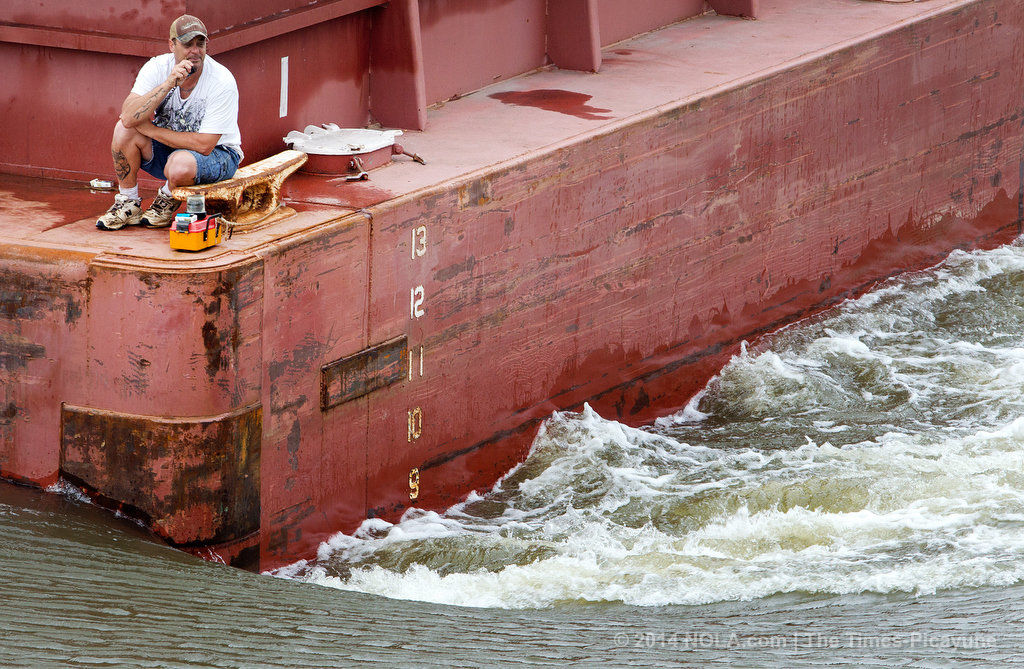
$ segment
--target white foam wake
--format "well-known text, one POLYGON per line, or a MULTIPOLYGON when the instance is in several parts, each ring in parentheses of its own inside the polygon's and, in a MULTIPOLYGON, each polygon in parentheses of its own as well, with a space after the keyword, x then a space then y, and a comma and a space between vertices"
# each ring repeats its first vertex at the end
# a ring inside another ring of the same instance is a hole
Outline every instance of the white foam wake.
POLYGON ((893 592, 929 593, 942 589, 1013 583, 1024 578, 1024 342, 1024 250, 1014 245, 988 252, 956 253, 937 269, 904 277, 836 310, 829 317, 785 330, 756 352, 744 349, 685 410, 643 431, 603 419, 588 407, 580 414, 558 413, 546 422, 527 461, 490 491, 440 514, 412 510, 397 525, 368 520, 354 536, 338 535, 322 546, 316 563, 296 565, 278 574, 342 589, 458 605, 514 608, 551 606, 563 601, 617 601, 646 606, 750 599, 797 591, 824 593, 893 592))

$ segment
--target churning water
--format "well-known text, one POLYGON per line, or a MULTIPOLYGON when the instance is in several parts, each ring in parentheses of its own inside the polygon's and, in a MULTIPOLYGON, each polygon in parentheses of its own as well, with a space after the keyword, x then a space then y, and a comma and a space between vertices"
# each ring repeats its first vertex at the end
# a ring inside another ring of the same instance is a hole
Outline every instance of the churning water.
POLYGON ((942 589, 1014 584, 1024 578, 1024 250, 1013 245, 987 252, 955 253, 937 269, 902 277, 811 322, 800 323, 737 355, 685 410, 646 429, 632 429, 592 412, 557 414, 547 421, 527 461, 493 489, 441 514, 412 511, 397 525, 368 520, 355 537, 339 535, 323 546, 315 565, 298 565, 284 574, 320 584, 392 597, 479 607, 536 608, 567 602, 617 602, 645 606, 748 600, 783 593, 932 593, 942 589))
POLYGON ((317 560, 284 568, 273 579, 202 562, 146 542, 123 528, 45 501, 0 496, 0 595, 7 613, 0 615, 0 660, 9 664, 285 666, 353 666, 376 660, 392 666, 619 665, 634 666, 875 664, 955 667, 979 661, 1004 664, 1024 661, 1024 290, 1024 243, 987 251, 953 254, 938 268, 896 278, 866 295, 746 348, 680 413, 641 430, 603 419, 592 410, 554 415, 546 422, 528 459, 496 486, 441 514, 413 510, 398 524, 368 520, 354 537, 339 535, 323 545, 317 560))

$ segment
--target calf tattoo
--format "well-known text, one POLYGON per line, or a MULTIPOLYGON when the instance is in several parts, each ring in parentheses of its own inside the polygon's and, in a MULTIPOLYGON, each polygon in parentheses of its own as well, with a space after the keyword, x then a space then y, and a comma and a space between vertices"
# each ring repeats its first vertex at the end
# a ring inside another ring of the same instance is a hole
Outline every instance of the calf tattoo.
POLYGON ((130 164, 122 151, 113 148, 112 155, 116 174, 119 180, 122 180, 130 174, 131 170, 130 164))

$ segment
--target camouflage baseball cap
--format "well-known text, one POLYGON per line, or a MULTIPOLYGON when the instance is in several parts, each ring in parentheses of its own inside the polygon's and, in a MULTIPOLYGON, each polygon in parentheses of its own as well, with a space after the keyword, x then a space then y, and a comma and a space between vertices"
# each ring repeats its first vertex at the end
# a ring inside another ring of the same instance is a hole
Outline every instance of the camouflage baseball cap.
POLYGON ((201 20, 194 16, 185 14, 179 17, 170 25, 170 38, 175 39, 183 43, 187 43, 198 36, 208 38, 207 29, 201 20))

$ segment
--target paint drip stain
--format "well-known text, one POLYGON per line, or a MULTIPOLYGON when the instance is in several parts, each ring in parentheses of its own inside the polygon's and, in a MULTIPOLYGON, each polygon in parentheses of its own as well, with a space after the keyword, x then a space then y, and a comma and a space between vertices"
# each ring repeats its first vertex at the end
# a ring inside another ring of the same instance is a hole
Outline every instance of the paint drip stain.
POLYGON ((556 89, 539 89, 527 91, 511 91, 493 94, 489 96, 506 104, 517 106, 527 106, 565 114, 589 120, 601 120, 613 118, 609 114, 611 110, 591 106, 586 103, 593 97, 580 93, 556 89))

